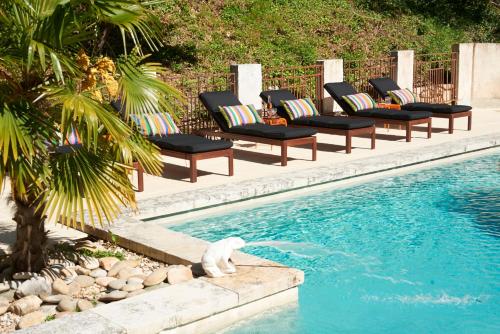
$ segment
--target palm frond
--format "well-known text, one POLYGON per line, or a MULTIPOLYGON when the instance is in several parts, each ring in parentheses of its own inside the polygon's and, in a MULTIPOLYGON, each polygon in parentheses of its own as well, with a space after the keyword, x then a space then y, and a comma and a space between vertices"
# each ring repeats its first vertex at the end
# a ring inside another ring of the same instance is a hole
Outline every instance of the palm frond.
POLYGON ((93 225, 97 222, 101 224, 113 221, 121 211, 122 206, 130 206, 135 209, 135 195, 131 183, 127 176, 128 167, 122 164, 115 163, 110 151, 104 150, 100 147, 96 152, 89 151, 82 147, 68 147, 69 151, 55 156, 52 160, 50 166, 52 175, 49 189, 43 197, 43 201, 46 205, 44 211, 50 219, 54 219, 64 224, 75 226, 78 221, 82 224, 89 220, 93 225))

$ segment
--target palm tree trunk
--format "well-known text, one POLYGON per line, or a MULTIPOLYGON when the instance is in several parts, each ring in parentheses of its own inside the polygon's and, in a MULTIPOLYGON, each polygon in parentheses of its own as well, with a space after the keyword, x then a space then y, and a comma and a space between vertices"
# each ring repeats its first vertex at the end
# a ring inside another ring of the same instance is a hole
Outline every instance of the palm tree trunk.
POLYGON ((46 236, 44 224, 46 219, 40 214, 41 210, 37 211, 34 205, 27 205, 23 200, 15 199, 16 207, 16 211, 13 219, 17 223, 16 234, 16 241, 11 259, 14 272, 26 271, 37 272, 43 268, 44 264, 44 255, 46 236))

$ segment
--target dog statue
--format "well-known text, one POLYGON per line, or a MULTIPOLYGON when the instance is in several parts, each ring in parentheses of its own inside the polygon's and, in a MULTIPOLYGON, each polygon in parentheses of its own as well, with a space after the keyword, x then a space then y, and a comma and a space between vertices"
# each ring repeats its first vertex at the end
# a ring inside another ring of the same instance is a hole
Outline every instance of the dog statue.
POLYGON ((238 237, 228 237, 230 238, 223 239, 210 244, 203 255, 201 263, 204 270, 209 277, 221 277, 227 274, 236 273, 236 268, 230 261, 230 256, 235 249, 239 249, 245 246, 245 241, 238 237))

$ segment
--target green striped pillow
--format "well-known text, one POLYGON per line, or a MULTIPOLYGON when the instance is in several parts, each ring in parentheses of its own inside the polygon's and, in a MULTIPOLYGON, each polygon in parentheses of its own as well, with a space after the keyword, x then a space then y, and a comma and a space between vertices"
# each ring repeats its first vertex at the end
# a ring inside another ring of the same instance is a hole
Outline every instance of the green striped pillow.
POLYGON ((392 100, 396 103, 400 105, 404 105, 408 103, 413 103, 418 102, 416 95, 411 91, 410 90, 405 88, 406 89, 394 90, 388 92, 388 93, 392 100))
POLYGON ((229 128, 234 126, 238 126, 248 124, 263 123, 261 118, 252 104, 247 105, 223 106, 220 107, 220 111, 226 120, 229 128))
POLYGON ((360 110, 376 108, 377 107, 377 103, 375 102, 371 96, 365 93, 360 93, 356 94, 348 95, 342 97, 349 105, 353 110, 354 111, 358 111, 360 110))
POLYGON ((132 119, 137 126, 139 130, 143 135, 148 136, 160 135, 163 136, 180 133, 179 127, 178 128, 170 115, 165 113, 154 113, 156 114, 136 115, 131 115, 132 119))
POLYGON ((291 120, 302 117, 318 116, 319 114, 313 102, 309 97, 304 99, 288 100, 281 100, 281 104, 285 109, 289 116, 291 120))

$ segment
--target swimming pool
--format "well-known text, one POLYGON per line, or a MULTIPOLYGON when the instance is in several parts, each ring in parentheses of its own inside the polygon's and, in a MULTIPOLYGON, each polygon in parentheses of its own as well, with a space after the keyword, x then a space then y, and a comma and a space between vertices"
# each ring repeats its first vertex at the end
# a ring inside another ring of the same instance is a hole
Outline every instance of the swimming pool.
POLYGON ((211 241, 231 236, 240 236, 248 241, 271 240, 297 243, 278 247, 245 247, 243 251, 304 270, 307 278, 299 293, 299 307, 286 307, 235 325, 227 332, 235 333, 500 333, 500 154, 495 154, 411 173, 377 180, 348 188, 323 192, 183 224, 169 228, 211 241))

